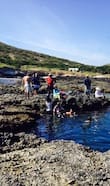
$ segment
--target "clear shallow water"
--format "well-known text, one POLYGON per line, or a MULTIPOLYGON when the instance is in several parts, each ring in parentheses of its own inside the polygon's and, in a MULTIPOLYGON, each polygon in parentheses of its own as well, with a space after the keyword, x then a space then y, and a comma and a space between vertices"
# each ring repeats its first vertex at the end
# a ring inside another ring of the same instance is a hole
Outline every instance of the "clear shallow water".
POLYGON ((88 146, 92 149, 97 150, 102 152, 106 151, 110 149, 110 108, 107 109, 102 111, 96 112, 97 111, 90 113, 91 112, 84 113, 72 118, 66 118, 60 119, 62 118, 57 118, 46 115, 45 118, 43 118, 38 121, 37 120, 37 125, 34 129, 34 131, 39 137, 43 137, 49 140, 49 141, 58 139, 73 140, 78 143, 83 145, 88 146), (88 116, 92 116, 93 119, 91 123, 86 123, 85 120, 87 120, 88 116))

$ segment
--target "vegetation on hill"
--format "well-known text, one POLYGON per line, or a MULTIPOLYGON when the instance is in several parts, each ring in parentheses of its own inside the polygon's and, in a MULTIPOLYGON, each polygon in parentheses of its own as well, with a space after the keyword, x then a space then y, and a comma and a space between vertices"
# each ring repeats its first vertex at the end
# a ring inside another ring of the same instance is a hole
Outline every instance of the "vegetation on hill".
POLYGON ((79 68, 80 71, 86 71, 106 73, 110 73, 110 65, 106 65, 98 67, 90 65, 86 65, 73 61, 56 57, 51 56, 49 55, 43 54, 36 52, 20 49, 8 45, 1 42, 0 43, 0 67, 5 67, 3 66, 11 67, 17 69, 24 70, 35 69, 39 69, 37 68, 52 70, 50 69, 64 70, 68 71, 68 68, 79 68))

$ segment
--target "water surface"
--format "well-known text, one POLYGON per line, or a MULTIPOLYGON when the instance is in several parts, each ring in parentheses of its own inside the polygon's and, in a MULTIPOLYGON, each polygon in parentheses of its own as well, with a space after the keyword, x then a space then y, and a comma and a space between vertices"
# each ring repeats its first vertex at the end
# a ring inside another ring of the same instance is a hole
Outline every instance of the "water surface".
POLYGON ((110 108, 108 108, 106 109, 101 111, 89 112, 84 113, 79 115, 72 118, 67 117, 65 118, 60 118, 54 117, 47 115, 43 118, 38 121, 36 127, 35 126, 34 131, 39 137, 43 137, 50 141, 52 140, 61 139, 68 140, 72 140, 80 144, 82 144, 91 148, 102 152, 106 151, 110 149, 110 108), (92 121, 89 123, 84 122, 87 120, 88 116, 92 116, 92 121))
POLYGON ((11 85, 15 84, 19 81, 21 81, 21 79, 19 78, 0 78, 0 84, 9 85, 11 85))

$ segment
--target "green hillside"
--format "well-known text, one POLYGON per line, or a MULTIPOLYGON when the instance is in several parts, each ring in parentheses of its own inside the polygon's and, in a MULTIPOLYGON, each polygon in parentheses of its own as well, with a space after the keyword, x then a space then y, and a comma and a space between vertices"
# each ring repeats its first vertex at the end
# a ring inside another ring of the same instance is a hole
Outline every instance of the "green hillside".
POLYGON ((53 69, 64 70, 68 70, 68 68, 77 67, 81 70, 79 71, 89 71, 106 73, 110 73, 110 65, 106 65, 101 67, 97 67, 88 65, 85 65, 75 61, 71 61, 69 60, 56 57, 40 53, 26 50, 15 48, 17 47, 10 46, 1 42, 0 43, 0 67, 8 66, 13 68, 22 70, 31 69, 36 69, 38 68, 45 69, 45 68, 49 70, 53 69))

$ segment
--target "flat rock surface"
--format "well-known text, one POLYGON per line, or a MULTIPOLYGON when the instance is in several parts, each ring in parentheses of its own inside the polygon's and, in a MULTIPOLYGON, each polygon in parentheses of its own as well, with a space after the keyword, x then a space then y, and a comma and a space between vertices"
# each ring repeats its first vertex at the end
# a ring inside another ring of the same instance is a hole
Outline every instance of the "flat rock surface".
POLYGON ((92 185, 101 185, 110 186, 110 151, 103 154, 98 152, 92 151, 88 148, 84 148, 82 145, 78 145, 71 141, 70 142, 66 141, 56 141, 48 143, 44 141, 39 143, 36 138, 36 142, 34 146, 30 142, 30 146, 26 146, 29 148, 23 148, 2 154, 0 154, 0 185, 13 186, 23 185, 30 186, 30 185, 35 186, 58 186, 85 185, 83 186, 92 185))

